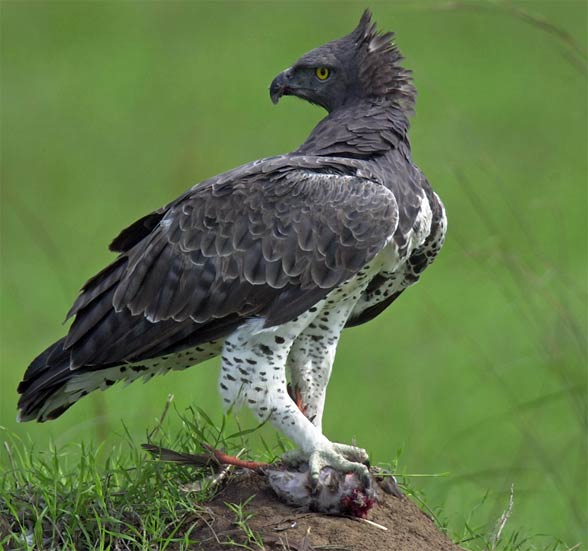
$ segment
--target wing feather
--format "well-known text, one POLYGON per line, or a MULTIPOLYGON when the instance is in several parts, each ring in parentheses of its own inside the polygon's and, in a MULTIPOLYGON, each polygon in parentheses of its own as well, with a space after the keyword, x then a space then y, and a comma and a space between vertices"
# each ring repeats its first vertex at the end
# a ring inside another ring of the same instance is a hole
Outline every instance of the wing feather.
POLYGON ((297 316, 322 298, 332 289, 356 273, 382 249, 394 233, 398 224, 398 207, 393 193, 374 178, 363 173, 357 161, 293 155, 271 158, 242 167, 197 186, 166 207, 141 219, 119 235, 111 246, 122 253, 116 261, 87 283, 70 312, 76 316, 65 345, 71 351, 72 367, 135 360, 188 343, 222 337, 244 318, 255 316, 264 317, 266 327, 283 323, 297 316))

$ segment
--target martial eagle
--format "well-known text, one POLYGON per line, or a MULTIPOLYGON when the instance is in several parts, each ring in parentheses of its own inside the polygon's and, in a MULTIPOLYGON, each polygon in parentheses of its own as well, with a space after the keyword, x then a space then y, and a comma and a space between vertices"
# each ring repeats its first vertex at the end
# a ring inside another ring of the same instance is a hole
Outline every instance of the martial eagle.
POLYGON ((74 318, 67 335, 49 347, 32 362, 18 388, 20 421, 55 419, 86 394, 123 380, 130 381, 188 367, 220 354, 219 392, 226 407, 245 404, 261 419, 267 419, 299 447, 299 456, 307 459, 314 482, 325 465, 367 477, 367 454, 361 449, 329 441, 321 430, 325 393, 342 329, 372 320, 413 283, 436 256, 445 238, 446 220, 443 205, 420 170, 413 164, 407 135, 416 95, 410 72, 401 66, 402 55, 392 41, 393 33, 379 33, 367 10, 353 32, 307 53, 272 80, 269 93, 274 104, 284 95, 297 96, 322 107, 328 112, 298 149, 288 154, 257 160, 201 182, 162 208, 146 215, 122 231, 109 246, 119 256, 84 285, 68 316, 74 318), (295 390, 296 400, 288 393, 288 379, 295 390))

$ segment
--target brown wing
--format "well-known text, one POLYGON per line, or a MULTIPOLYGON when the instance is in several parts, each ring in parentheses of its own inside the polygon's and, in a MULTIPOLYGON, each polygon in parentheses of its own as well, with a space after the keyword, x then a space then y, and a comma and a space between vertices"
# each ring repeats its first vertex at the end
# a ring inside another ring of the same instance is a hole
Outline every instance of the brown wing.
POLYGON ((71 311, 76 317, 66 341, 72 355, 72 366, 104 364, 159 355, 163 351, 223 336, 244 318, 261 316, 268 327, 289 321, 321 299, 332 289, 356 273, 380 251, 395 231, 398 221, 398 208, 393 194, 386 187, 365 177, 357 176, 357 169, 334 160, 330 165, 325 158, 290 157, 287 163, 273 159, 255 163, 197 186, 169 206, 138 221, 121 234, 112 244, 123 253, 116 261, 87 283, 71 311))

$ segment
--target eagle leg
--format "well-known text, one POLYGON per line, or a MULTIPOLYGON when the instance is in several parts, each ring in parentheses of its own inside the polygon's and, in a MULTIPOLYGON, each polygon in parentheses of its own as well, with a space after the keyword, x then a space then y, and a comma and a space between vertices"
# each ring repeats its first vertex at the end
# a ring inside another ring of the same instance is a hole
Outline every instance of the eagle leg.
POLYGON ((223 348, 219 387, 220 393, 227 407, 246 404, 260 421, 269 420, 273 426, 294 442, 302 451, 286 455, 285 463, 308 462, 310 483, 314 490, 320 485, 321 470, 327 466, 343 473, 355 473, 366 488, 371 484, 368 468, 362 463, 368 459, 365 450, 331 442, 323 434, 321 428, 322 408, 324 404, 324 392, 334 354, 330 346, 325 352, 320 362, 313 363, 303 356, 296 361, 297 338, 315 317, 315 313, 308 312, 278 327, 265 328, 263 318, 253 319, 241 326, 226 338, 223 348), (319 392, 314 393, 300 384, 303 372, 309 376, 314 369, 323 372, 316 375, 314 388, 319 387, 319 392), (291 371, 294 400, 287 392, 286 359, 292 360, 289 366, 298 368, 291 371), (296 400, 296 390, 300 390, 302 399, 296 400), (310 412, 312 420, 307 417, 310 412))
POLYGON ((291 376, 292 398, 304 415, 322 432, 322 420, 325 403, 326 391, 332 369, 336 348, 341 330, 341 322, 335 318, 340 317, 346 319, 350 313, 353 303, 343 305, 338 303, 336 312, 328 312, 321 309, 321 316, 330 319, 331 323, 325 324, 311 324, 302 331, 292 344, 288 357, 288 368, 291 376), (299 405, 304 405, 302 410, 299 405))

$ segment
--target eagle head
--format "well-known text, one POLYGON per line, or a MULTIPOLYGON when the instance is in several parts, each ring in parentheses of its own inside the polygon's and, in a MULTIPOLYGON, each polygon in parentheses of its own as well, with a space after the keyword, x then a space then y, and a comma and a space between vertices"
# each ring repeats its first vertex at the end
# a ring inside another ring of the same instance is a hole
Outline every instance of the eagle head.
POLYGON ((401 67, 400 62, 403 58, 400 52, 392 40, 394 34, 390 32, 382 33, 376 29, 376 24, 372 22, 370 10, 365 10, 358 25, 349 35, 330 42, 305 54, 290 67, 278 75, 272 82, 270 88, 270 96, 273 103, 277 103, 282 96, 287 95, 297 96, 310 102, 321 106, 329 112, 354 102, 372 98, 387 98, 395 102, 408 113, 413 113, 416 91, 412 83, 411 72, 401 67))

